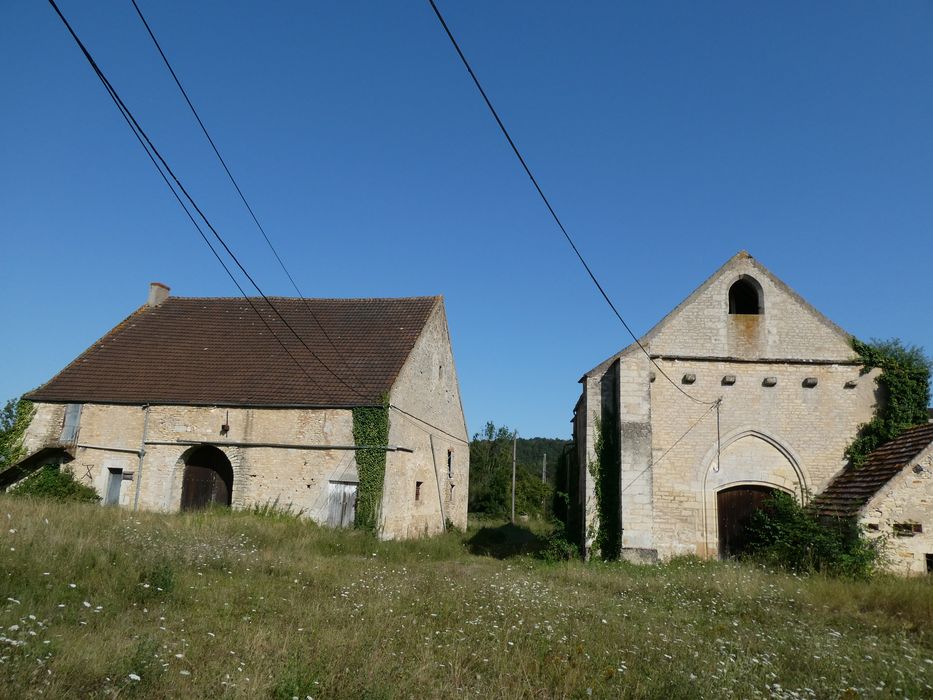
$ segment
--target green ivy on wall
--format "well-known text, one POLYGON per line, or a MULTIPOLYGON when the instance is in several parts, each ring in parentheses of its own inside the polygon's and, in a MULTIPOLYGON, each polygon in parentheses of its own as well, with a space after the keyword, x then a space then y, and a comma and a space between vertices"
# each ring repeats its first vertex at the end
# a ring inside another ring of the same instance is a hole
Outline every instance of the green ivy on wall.
POLYGON ((620 504, 620 456, 618 448, 618 432, 614 430, 604 431, 602 419, 597 417, 595 421, 595 459, 589 462, 588 469, 594 480, 594 491, 598 521, 597 529, 593 536, 593 548, 603 560, 617 560, 621 552, 621 531, 619 510, 620 504))
MULTIPOLYGON (((386 462, 386 449, 361 449, 356 451, 356 460, 359 480, 355 518, 356 527, 371 531, 377 530, 379 511, 383 492, 386 462)), ((388 406, 386 402, 381 406, 357 407, 352 409, 354 442, 358 446, 386 446, 388 442, 388 406)))
POLYGON ((908 428, 927 422, 930 397, 930 361, 919 347, 906 346, 898 340, 862 342, 853 338, 853 347, 863 361, 863 375, 874 368, 882 369, 877 381, 884 394, 879 407, 871 421, 861 426, 857 435, 844 453, 855 469, 865 464, 869 454, 883 444, 895 438, 908 428))

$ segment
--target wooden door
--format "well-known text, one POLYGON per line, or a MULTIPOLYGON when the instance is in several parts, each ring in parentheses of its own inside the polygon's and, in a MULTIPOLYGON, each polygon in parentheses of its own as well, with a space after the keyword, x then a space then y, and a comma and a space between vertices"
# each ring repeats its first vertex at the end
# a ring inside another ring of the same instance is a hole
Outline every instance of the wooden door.
POLYGON ((772 488, 756 485, 743 485, 722 490, 717 493, 717 502, 720 558, 724 559, 741 555, 747 546, 747 530, 753 514, 762 508, 769 497, 776 491, 772 488))
POLYGON ((209 446, 205 446, 193 451, 187 459, 183 479, 181 505, 182 510, 191 510, 203 508, 212 505, 228 506, 231 504, 233 475, 229 460, 219 449, 209 446))
POLYGON ((357 484, 348 482, 330 482, 328 486, 328 507, 327 524, 333 527, 352 527, 355 520, 355 510, 357 495, 357 484))

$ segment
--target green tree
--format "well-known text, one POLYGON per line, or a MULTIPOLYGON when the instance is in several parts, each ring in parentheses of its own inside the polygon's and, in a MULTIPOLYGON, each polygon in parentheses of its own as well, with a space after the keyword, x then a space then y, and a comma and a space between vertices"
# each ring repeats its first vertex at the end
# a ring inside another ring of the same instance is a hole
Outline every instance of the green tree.
POLYGON ((475 434, 470 446, 470 479, 468 505, 471 512, 478 512, 499 516, 505 515, 510 511, 511 467, 512 442, 516 433, 504 426, 497 427, 491 422, 487 422, 483 430, 475 434))
POLYGON ((470 447, 470 479, 469 508, 471 512, 479 512, 496 516, 508 516, 511 510, 511 491, 513 440, 516 441, 517 462, 516 471, 516 513, 544 517, 549 513, 553 496, 553 488, 540 480, 541 454, 554 452, 554 457, 549 459, 549 464, 556 466, 558 452, 557 445, 562 449, 566 441, 543 438, 519 439, 513 429, 487 422, 483 430, 474 435, 470 447))
POLYGON ((0 471, 13 465, 25 456, 25 449, 23 445, 23 438, 35 412, 35 407, 31 402, 21 399, 8 400, 0 412, 0 471))

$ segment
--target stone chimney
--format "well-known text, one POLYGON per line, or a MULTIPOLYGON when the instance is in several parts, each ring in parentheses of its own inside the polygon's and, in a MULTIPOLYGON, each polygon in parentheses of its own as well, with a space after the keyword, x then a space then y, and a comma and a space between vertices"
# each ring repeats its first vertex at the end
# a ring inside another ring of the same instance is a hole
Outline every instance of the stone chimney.
POLYGON ((170 291, 170 287, 158 282, 151 282, 149 286, 149 291, 146 305, 149 307, 154 307, 158 306, 168 298, 170 291))

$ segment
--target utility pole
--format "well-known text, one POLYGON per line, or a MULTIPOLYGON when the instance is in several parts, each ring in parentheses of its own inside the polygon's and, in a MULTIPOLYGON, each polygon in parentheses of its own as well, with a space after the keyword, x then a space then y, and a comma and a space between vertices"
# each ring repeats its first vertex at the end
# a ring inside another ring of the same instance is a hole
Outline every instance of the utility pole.
POLYGON ((515 509, 516 487, 516 464, 517 442, 517 430, 513 434, 513 444, 512 467, 512 482, 511 505, 511 521, 513 525, 515 522, 515 509))
POLYGON ((547 481, 546 475, 547 455, 546 451, 543 455, 542 470, 541 476, 542 482, 546 483, 547 481))

